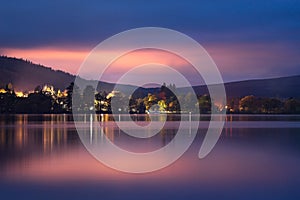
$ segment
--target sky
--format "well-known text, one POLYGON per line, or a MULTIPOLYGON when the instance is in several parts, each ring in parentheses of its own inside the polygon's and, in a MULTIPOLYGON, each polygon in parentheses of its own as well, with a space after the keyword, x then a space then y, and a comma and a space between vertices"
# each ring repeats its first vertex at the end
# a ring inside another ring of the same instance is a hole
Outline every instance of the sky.
MULTIPOLYGON (((81 64, 92 49, 102 41, 118 33, 129 29, 143 27, 162 27, 172 29, 184 33, 198 42, 204 47, 217 65, 225 82, 240 80, 287 76, 300 74, 300 1, 283 0, 279 1, 244 0, 226 1, 221 0, 209 1, 174 1, 169 0, 161 1, 145 1, 141 0, 123 1, 64 1, 16 1, 1 1, 0 12, 0 54, 27 59, 37 63, 76 74, 81 64)), ((124 62, 120 62, 111 73, 107 73, 105 80, 114 83, 118 69, 129 64, 136 64, 123 58, 124 62)), ((152 56, 148 53, 139 53, 140 59, 152 56)), ((189 80, 193 78, 193 73, 185 73, 189 80)), ((182 64, 183 72, 187 66, 179 61, 176 65, 182 64)), ((175 64, 166 62, 162 60, 163 64, 175 64)))

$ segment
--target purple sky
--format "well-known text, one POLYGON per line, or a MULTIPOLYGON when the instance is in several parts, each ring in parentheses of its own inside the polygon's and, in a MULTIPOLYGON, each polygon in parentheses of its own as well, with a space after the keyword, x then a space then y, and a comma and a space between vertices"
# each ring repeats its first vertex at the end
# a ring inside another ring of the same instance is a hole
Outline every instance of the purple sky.
MULTIPOLYGON (((150 26, 170 28, 186 34, 199 42, 208 52, 216 63, 225 81, 230 81, 247 79, 296 75, 300 74, 300 1, 281 1, 191 1, 187 3, 167 0, 146 2, 142 1, 109 1, 105 2, 93 1, 86 3, 82 1, 7 1, 1 3, 0 12, 0 54, 24 58, 57 69, 61 69, 76 74, 81 63, 88 54, 90 50, 103 40, 117 33, 133 28, 150 26)), ((122 63, 106 76, 107 81, 114 81, 115 73, 128 63, 122 63)))

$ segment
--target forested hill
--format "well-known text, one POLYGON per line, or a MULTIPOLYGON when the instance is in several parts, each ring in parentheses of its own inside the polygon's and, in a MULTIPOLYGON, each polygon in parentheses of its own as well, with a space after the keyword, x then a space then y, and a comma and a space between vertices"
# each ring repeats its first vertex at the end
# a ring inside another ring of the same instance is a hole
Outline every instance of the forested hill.
MULTIPOLYGON (((35 64, 30 61, 21 59, 4 56, 0 56, 0 88, 4 88, 6 84, 11 83, 16 91, 28 91, 32 90, 37 86, 43 86, 44 84, 48 84, 52 85, 57 89, 61 89, 61 90, 65 89, 69 84, 75 80, 75 76, 66 72, 58 70, 53 70, 52 68, 44 66, 39 64, 35 64)), ((101 82, 101 89, 106 91, 110 91, 114 88, 114 84, 103 82, 101 82)), ((85 84, 89 84, 89 81, 85 81, 85 84)))
MULTIPOLYGON (((4 88, 7 83, 12 83, 16 91, 21 91, 32 90, 39 85, 49 84, 58 89, 65 89, 70 83, 74 81, 75 76, 59 70, 54 70, 48 67, 30 62, 26 60, 8 57, 4 56, 0 56, 0 88, 4 88)), ((279 78, 255 80, 248 80, 236 82, 230 82, 225 84, 227 95, 229 98, 236 97, 241 97, 251 95, 265 97, 272 97, 287 98, 291 97, 300 98, 300 75, 296 76, 284 77, 279 78)), ((108 92, 114 89, 114 84, 110 83, 100 82, 101 87, 97 90, 104 90, 108 92)), ((195 86, 194 89, 198 95, 204 94, 208 92, 206 86, 195 86)), ((140 88, 140 92, 147 96, 148 92, 152 93, 158 90, 154 88, 148 89, 140 88)), ((126 85, 121 85, 121 87, 124 91, 124 93, 134 86, 126 85)), ((183 88, 178 88, 178 92, 186 90, 183 88)), ((87 85, 90 81, 85 81, 87 85)))
POLYGON ((15 89, 19 91, 32 90, 38 85, 51 84, 55 87, 61 89, 65 88, 73 81, 75 77, 68 73, 61 71, 51 69, 51 68, 36 64, 26 60, 14 58, 4 56, 0 56, 0 87, 4 87, 8 83, 12 83, 15 89))

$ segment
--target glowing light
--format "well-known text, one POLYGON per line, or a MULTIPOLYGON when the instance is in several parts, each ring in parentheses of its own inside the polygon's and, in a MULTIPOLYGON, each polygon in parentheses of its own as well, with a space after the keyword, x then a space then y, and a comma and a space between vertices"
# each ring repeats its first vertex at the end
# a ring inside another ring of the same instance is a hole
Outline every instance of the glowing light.
POLYGON ((106 99, 109 99, 115 96, 117 96, 115 95, 119 93, 119 91, 113 91, 109 93, 106 97, 106 99))
POLYGON ((19 97, 28 97, 28 94, 21 92, 15 92, 16 96, 19 97))
POLYGON ((42 88, 42 92, 47 93, 45 94, 49 94, 53 96, 55 93, 54 87, 51 85, 44 85, 43 90, 42 88))
POLYGON ((64 90, 62 93, 61 90, 58 90, 57 93, 57 97, 60 98, 67 97, 68 96, 67 91, 68 90, 64 90))
POLYGON ((0 93, 7 93, 7 91, 6 90, 1 88, 0 91, 0 93))

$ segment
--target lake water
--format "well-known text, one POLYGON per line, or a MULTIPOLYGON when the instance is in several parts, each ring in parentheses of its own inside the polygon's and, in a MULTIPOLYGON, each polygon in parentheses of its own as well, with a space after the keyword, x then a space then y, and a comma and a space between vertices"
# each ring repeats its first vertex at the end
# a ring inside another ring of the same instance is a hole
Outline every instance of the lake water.
MULTIPOLYGON (((131 174, 117 171, 107 167, 90 155, 81 142, 70 115, 0 115, 0 189, 1 199, 53 199, 57 198, 72 199, 85 199, 89 198, 100 199, 300 199, 300 116, 294 115, 227 115, 225 126, 218 142, 209 155, 203 159, 198 159, 198 153, 207 129, 209 116, 202 116, 196 138, 189 149, 181 158, 171 165, 161 170, 145 174, 131 174)), ((149 152, 160 148, 168 144, 175 137, 178 126, 178 119, 188 121, 190 116, 172 116, 168 119, 167 124, 159 134, 147 139, 134 139, 123 133, 111 119, 111 116, 94 116, 93 120, 100 120, 104 135, 115 144, 125 149, 135 152, 149 152)), ((147 116, 132 116, 140 124, 147 123, 147 116)), ((117 118, 125 124, 130 116, 122 115, 117 118)), ((189 137, 189 129, 194 127, 185 127, 187 132, 186 137, 189 137)), ((192 122, 197 118, 191 117, 192 122)), ((83 121, 87 119, 83 115, 83 121)))

